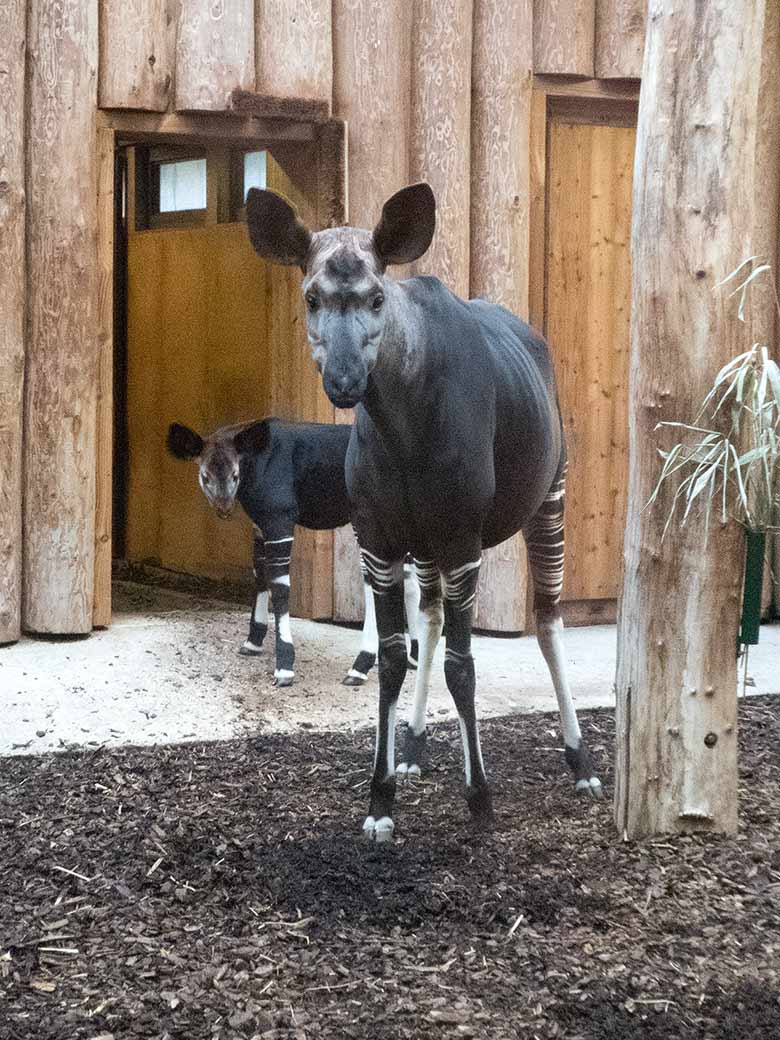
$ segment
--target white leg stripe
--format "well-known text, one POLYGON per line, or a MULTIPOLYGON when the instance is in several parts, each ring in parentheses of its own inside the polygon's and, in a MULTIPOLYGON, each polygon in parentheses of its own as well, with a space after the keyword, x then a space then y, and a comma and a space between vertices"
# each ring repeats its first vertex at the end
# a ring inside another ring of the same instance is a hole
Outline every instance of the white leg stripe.
POLYGON ((289 574, 284 574, 277 577, 273 577, 271 580, 271 584, 283 585, 289 587, 290 585, 290 578, 289 574))
POLYGON ((443 624, 443 607, 441 601, 437 601, 419 613, 419 633, 418 666, 415 681, 414 700, 409 722, 413 732, 419 735, 425 727, 430 678, 435 650, 441 636, 443 624))
POLYGON ((278 621, 280 639, 288 643, 292 643, 293 642, 292 638, 289 612, 281 615, 278 621))
POLYGON ((577 748, 581 738, 581 733, 567 677, 563 637, 563 622, 559 617, 552 620, 538 619, 537 624, 537 637, 540 648, 547 663, 557 698, 565 745, 577 748))
POLYGON ((365 607, 364 620, 361 642, 361 650, 376 655, 378 652, 378 638, 373 590, 368 582, 364 582, 364 603, 365 607))
POLYGON ((259 624, 267 624, 268 620, 268 591, 262 591, 257 593, 253 617, 255 622, 259 624))
POLYGON ((289 542, 293 542, 295 538, 291 536, 279 539, 271 540, 266 540, 265 543, 266 546, 271 545, 283 544, 289 542))

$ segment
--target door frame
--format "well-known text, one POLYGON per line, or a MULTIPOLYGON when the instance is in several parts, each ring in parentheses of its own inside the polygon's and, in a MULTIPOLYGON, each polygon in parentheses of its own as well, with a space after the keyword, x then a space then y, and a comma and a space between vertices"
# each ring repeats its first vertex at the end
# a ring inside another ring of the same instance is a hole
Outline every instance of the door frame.
MULTIPOLYGON (((237 147, 248 144, 272 150, 297 189, 296 198, 305 200, 304 218, 321 228, 344 225, 347 219, 347 137, 345 121, 320 115, 302 120, 219 113, 195 115, 100 109, 97 114, 96 196, 97 200, 98 328, 96 450, 95 549, 93 627, 108 627, 111 621, 113 432, 114 428, 113 362, 114 342, 114 266, 116 195, 115 166, 117 149, 129 144, 165 143, 191 145, 217 144, 237 147)), ((319 532, 312 549, 315 560, 330 565, 312 567, 313 574, 322 576, 312 591, 314 616, 332 615, 332 532, 319 532)), ((333 416, 310 416, 312 420, 333 421, 333 416)))
MULTIPOLYGON (((529 321, 540 333, 545 333, 548 271, 547 252, 548 180, 549 131, 552 118, 561 115, 572 121, 636 126, 640 84, 639 80, 605 80, 535 75, 532 90, 529 151, 530 160, 529 253, 529 321)), ((617 618, 617 600, 573 600, 561 603, 561 611, 565 625, 614 624, 617 618)), ((526 632, 535 632, 532 599, 529 595, 526 608, 526 632)))

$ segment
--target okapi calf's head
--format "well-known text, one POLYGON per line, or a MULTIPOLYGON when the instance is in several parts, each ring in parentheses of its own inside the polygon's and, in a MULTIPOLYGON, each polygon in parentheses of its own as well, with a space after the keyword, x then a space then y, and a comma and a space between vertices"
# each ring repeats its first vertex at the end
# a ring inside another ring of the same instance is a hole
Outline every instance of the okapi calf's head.
POLYGON ((199 483, 208 501, 221 519, 228 519, 233 511, 241 477, 241 458, 246 455, 255 455, 263 451, 269 442, 270 432, 267 422, 261 421, 240 427, 229 427, 218 430, 205 439, 186 426, 176 423, 171 424, 168 431, 167 444, 170 454, 179 459, 188 460, 197 459, 199 466, 199 483))
POLYGON ((349 409, 364 398, 370 372, 381 358, 382 346, 392 339, 402 317, 392 295, 397 284, 384 276, 388 265, 409 263, 421 257, 429 247, 435 228, 435 199, 429 184, 419 183, 400 190, 385 203, 380 220, 373 232, 348 226, 312 232, 300 221, 293 207, 280 196, 269 190, 250 189, 247 200, 248 228, 252 244, 261 257, 282 264, 300 266, 303 271, 302 289, 306 303, 308 335, 314 359, 322 374, 325 392, 336 407, 349 409))

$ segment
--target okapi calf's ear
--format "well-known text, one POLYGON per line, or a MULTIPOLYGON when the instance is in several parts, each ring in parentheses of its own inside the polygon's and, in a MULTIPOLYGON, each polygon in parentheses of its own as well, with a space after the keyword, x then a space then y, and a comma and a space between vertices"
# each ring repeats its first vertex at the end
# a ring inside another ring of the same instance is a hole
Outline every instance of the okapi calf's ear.
POLYGON ((169 426, 167 438, 167 445, 169 453, 178 459, 189 460, 199 457, 203 453, 204 443, 201 437, 191 429, 181 424, 174 423, 169 426))
POLYGON ((430 186, 424 181, 398 190, 384 205, 380 220, 373 233, 373 245, 378 257, 383 265, 410 263, 422 256, 429 247, 435 230, 436 214, 435 196, 430 186))
POLYGON ((270 430, 267 422, 263 420, 254 423, 237 433, 233 439, 234 447, 239 455, 256 455, 262 453, 270 442, 270 430))
POLYGON ((248 193, 246 205, 248 230, 253 247, 262 258, 284 265, 297 265, 304 269, 312 238, 311 233, 300 220, 294 207, 278 194, 270 190, 251 188, 248 193))

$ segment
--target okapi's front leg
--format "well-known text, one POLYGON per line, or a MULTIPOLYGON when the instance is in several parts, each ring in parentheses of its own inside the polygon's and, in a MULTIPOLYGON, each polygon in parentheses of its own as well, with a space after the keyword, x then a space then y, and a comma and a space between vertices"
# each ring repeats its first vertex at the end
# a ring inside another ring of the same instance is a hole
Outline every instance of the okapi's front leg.
POLYGON ((404 629, 403 560, 385 560, 363 550, 364 564, 373 588, 379 641, 378 645, 379 703, 374 764, 369 811, 363 829, 367 837, 378 842, 391 842, 394 828, 392 814, 396 788, 394 758, 396 705, 407 667, 407 650, 404 629))
POLYGON ((283 534, 278 526, 273 532, 267 530, 265 543, 266 557, 266 572, 276 625, 275 652, 276 656, 274 678, 277 686, 290 686, 294 678, 294 649, 291 631, 289 608, 290 586, 290 563, 294 539, 292 534, 283 534), (267 537, 272 533, 274 537, 267 537))
POLYGON ((253 656, 260 654, 262 650, 262 645, 268 629, 268 589, 266 575, 266 565, 264 539, 259 529, 255 526, 253 541, 253 561, 255 584, 255 596, 252 613, 250 619, 249 635, 238 651, 240 655, 253 656))
POLYGON ((446 630, 445 678, 458 712, 463 745, 466 783, 466 797, 474 822, 483 826, 489 824, 493 819, 492 800, 483 764, 475 706, 475 673, 471 647, 471 633, 479 570, 481 560, 478 558, 442 572, 444 584, 444 609, 446 630))
MULTIPOLYGON (((405 733, 403 757, 396 770, 398 776, 419 776, 426 743, 426 714, 432 664, 435 650, 441 636, 444 615, 442 603, 441 582, 438 566, 433 561, 415 561, 417 580, 415 584, 419 590, 419 607, 417 611, 417 630, 419 645, 413 705, 405 733)), ((407 620, 411 613, 407 605, 407 620)))

